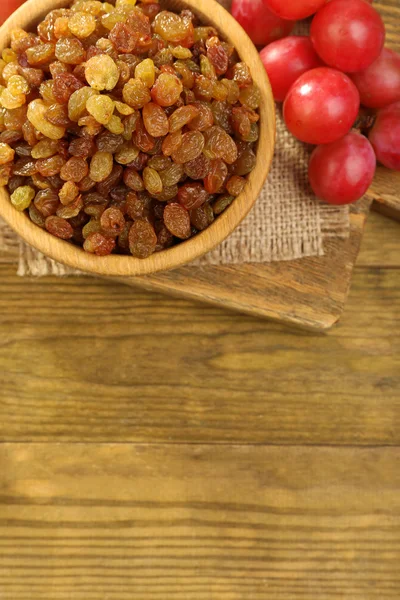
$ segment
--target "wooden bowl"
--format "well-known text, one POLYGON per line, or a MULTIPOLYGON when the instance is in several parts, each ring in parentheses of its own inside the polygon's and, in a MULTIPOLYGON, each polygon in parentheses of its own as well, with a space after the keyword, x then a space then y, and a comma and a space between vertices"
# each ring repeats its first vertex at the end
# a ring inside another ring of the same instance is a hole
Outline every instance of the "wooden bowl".
MULTIPOLYGON (((267 76, 256 49, 246 33, 231 15, 214 0, 162 0, 161 4, 166 8, 175 9, 190 8, 204 23, 213 25, 223 37, 234 45, 243 61, 249 66, 255 83, 261 91, 262 99, 260 110, 260 139, 258 145, 256 166, 250 175, 244 191, 223 214, 218 217, 210 227, 193 238, 167 250, 155 254, 145 259, 115 255, 100 257, 90 254, 68 242, 58 239, 32 223, 26 214, 18 212, 10 203, 8 191, 4 188, 0 188, 0 216, 29 244, 50 258, 76 269, 100 275, 125 276, 143 275, 176 268, 197 258, 211 250, 231 234, 252 208, 260 192, 268 174, 273 155, 275 136, 275 109, 273 97, 267 76)), ((40 22, 50 10, 67 6, 70 0, 28 0, 0 27, 0 49, 8 48, 10 41, 10 31, 17 26, 29 30, 40 22)))

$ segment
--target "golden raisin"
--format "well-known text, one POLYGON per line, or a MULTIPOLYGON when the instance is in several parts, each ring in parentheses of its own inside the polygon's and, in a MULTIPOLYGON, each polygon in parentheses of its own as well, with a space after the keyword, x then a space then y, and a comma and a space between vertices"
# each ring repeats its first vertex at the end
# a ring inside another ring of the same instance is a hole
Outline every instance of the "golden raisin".
POLYGON ((100 54, 102 55, 92 57, 86 64, 85 71, 86 80, 92 88, 99 91, 106 90, 112 90, 117 85, 119 78, 119 71, 117 65, 111 57, 105 54, 100 54))
POLYGON ((11 202, 16 209, 21 212, 28 208, 32 201, 35 196, 35 192, 33 188, 29 186, 20 186, 11 194, 10 198, 11 202))

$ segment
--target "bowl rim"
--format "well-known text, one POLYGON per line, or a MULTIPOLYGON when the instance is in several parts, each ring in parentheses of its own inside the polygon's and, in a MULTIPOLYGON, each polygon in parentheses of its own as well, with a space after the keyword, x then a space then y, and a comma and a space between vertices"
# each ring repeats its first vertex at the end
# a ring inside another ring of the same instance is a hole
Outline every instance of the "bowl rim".
MULTIPOLYGON (((235 19, 215 0, 179 0, 179 4, 183 5, 192 10, 204 22, 212 23, 223 37, 228 37, 237 50, 240 57, 249 67, 255 82, 261 92, 260 117, 260 134, 256 155, 256 166, 248 177, 245 189, 223 213, 205 230, 194 237, 168 249, 152 254, 149 258, 141 259, 126 255, 112 255, 101 257, 89 253, 67 241, 57 238, 33 223, 25 213, 18 212, 12 205, 6 187, 0 188, 0 215, 23 240, 51 259, 78 270, 100 275, 119 276, 130 276, 145 275, 177 268, 195 260, 207 253, 224 241, 238 226, 247 215, 256 201, 269 172, 274 153, 276 130, 275 105, 271 88, 267 75, 256 48, 246 33, 235 19), (212 19, 208 18, 212 9, 212 19), (228 29, 229 35, 223 34, 228 29)), ((48 12, 69 5, 71 0, 29 0, 11 15, 0 28, 0 50, 8 46, 10 39, 9 32, 16 27, 29 28, 38 23, 48 12)))

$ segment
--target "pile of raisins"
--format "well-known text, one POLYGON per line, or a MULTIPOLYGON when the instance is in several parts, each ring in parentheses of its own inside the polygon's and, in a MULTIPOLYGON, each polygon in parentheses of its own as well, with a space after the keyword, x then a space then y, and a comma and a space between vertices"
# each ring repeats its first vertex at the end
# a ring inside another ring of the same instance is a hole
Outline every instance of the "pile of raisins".
POLYGON ((70 241, 97 255, 107 255, 113 252, 144 258, 190 237, 207 228, 242 191, 256 160, 254 147, 259 135, 259 90, 254 86, 248 66, 241 62, 233 46, 220 39, 215 28, 199 24, 190 10, 184 10, 179 14, 163 10, 156 0, 116 0, 116 5, 96 0, 76 0, 69 9, 52 10, 33 34, 20 29, 11 32, 11 47, 4 50, 0 62, 0 185, 8 185, 11 201, 17 210, 27 212, 34 223, 59 238, 70 241))

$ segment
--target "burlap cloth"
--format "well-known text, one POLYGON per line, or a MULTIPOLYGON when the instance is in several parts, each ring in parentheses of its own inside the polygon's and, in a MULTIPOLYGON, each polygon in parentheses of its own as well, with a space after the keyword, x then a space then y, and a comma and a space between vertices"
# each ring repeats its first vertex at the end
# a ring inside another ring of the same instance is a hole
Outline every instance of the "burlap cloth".
MULTIPOLYGON (((249 262, 258 263, 299 259, 309 256, 322 256, 324 252, 324 243, 327 238, 336 237, 346 238, 349 234, 349 211, 347 207, 335 207, 323 204, 316 199, 309 187, 307 173, 310 149, 297 141, 288 133, 278 110, 277 121, 277 142, 275 155, 270 175, 254 208, 245 220, 229 238, 215 249, 194 264, 194 268, 199 265, 237 264, 249 262)), ((68 275, 75 271, 44 256, 23 242, 0 219, 0 251, 12 251, 19 250, 19 275, 68 275)), ((219 0, 226 8, 231 0, 219 0)))

